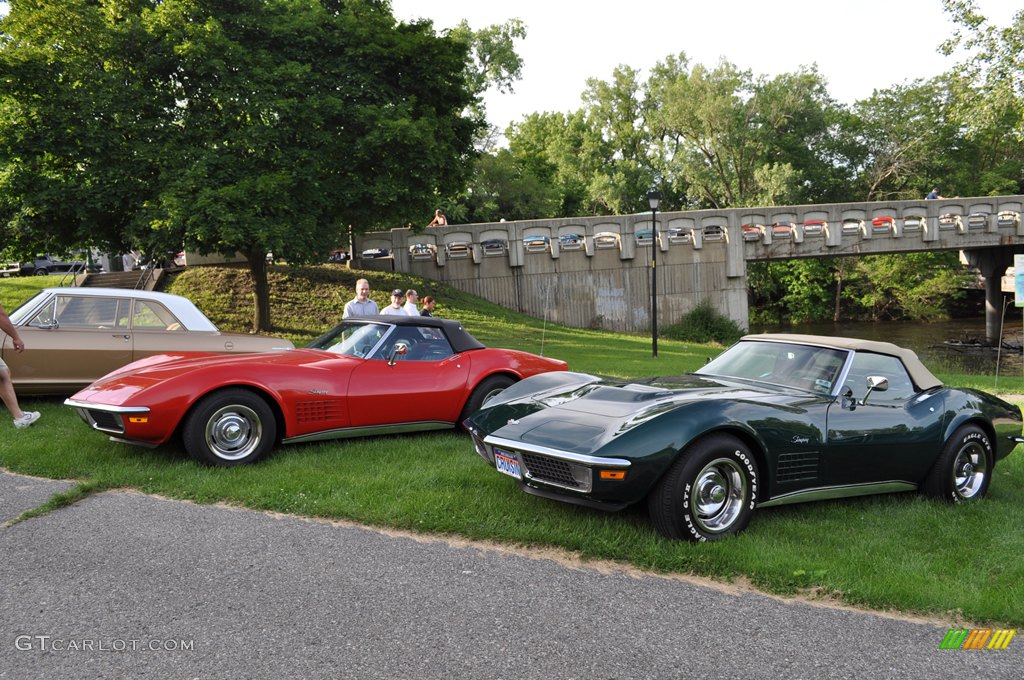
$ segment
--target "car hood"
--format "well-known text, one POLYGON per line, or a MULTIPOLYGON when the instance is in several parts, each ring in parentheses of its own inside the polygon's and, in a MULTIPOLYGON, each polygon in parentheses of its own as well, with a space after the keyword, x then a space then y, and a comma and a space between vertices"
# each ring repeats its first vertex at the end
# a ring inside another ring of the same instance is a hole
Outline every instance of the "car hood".
POLYGON ((689 406, 714 402, 746 402, 783 407, 795 401, 809 399, 808 394, 760 388, 756 386, 692 375, 644 380, 628 383, 569 373, 577 378, 553 388, 498 403, 503 395, 472 417, 470 424, 485 433, 496 437, 538 446, 579 453, 592 453, 614 440, 659 417, 689 406))
POLYGON ((261 376, 260 368, 303 367, 317 367, 325 362, 331 362, 335 368, 340 363, 350 362, 354 365, 364 360, 322 351, 302 348, 298 349, 237 355, 196 352, 179 352, 154 355, 131 363, 102 377, 74 395, 71 400, 112 404, 123 404, 127 399, 150 386, 159 384, 197 372, 225 370, 235 375, 261 376))

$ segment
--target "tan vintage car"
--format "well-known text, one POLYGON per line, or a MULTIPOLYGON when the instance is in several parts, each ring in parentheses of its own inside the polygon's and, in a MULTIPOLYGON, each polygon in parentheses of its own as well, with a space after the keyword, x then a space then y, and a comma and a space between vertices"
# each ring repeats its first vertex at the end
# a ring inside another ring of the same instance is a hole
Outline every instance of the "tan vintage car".
POLYGON ((165 293, 120 289, 94 288, 50 288, 42 290, 9 315, 26 346, 22 353, 15 352, 10 337, 0 331, 0 355, 9 367, 18 394, 67 394, 78 390, 110 372, 138 359, 157 354, 190 351, 226 353, 247 353, 294 348, 290 341, 276 337, 222 333, 186 298, 165 293))

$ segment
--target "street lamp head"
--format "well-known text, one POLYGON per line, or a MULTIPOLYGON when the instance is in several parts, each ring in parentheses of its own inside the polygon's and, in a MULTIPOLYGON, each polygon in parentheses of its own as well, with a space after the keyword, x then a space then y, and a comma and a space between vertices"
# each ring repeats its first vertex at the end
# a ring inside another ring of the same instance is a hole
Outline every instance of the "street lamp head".
POLYGON ((661 193, 657 191, 650 191, 647 196, 651 210, 656 210, 658 209, 661 197, 661 193))

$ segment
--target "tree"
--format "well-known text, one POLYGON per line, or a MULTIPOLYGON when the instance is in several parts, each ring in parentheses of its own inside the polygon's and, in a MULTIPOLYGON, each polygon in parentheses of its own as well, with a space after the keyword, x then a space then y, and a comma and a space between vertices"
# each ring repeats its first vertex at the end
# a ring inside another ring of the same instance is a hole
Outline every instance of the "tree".
POLYGON ((843 296, 853 304, 860 315, 874 320, 907 319, 930 321, 948 317, 949 303, 963 297, 963 289, 970 277, 958 264, 957 253, 948 251, 895 254, 857 258, 844 283, 843 296))
POLYGON ((477 159, 474 176, 465 196, 461 197, 451 216, 460 221, 473 222, 496 222, 502 220, 518 220, 557 215, 559 207, 558 189, 518 164, 509 149, 498 149, 495 153, 483 154, 477 159))
POLYGON ((271 329, 265 255, 269 251, 294 262, 312 261, 336 246, 350 224, 358 231, 404 224, 432 210, 437 197, 462 188, 471 167, 472 143, 480 122, 465 114, 475 97, 466 80, 467 46, 460 40, 435 35, 429 23, 396 24, 385 2, 377 0, 171 0, 140 2, 70 0, 76 16, 69 24, 67 3, 17 3, 1 27, 9 37, 0 50, 0 68, 22 86, 16 94, 3 93, 3 110, 16 112, 0 119, 0 189, 16 188, 4 209, 14 224, 28 225, 23 241, 43 242, 48 227, 66 220, 70 210, 54 199, 42 204, 54 165, 62 171, 60 186, 103 208, 112 225, 87 238, 95 218, 74 210, 75 243, 115 243, 117 234, 130 233, 137 241, 177 242, 202 252, 243 252, 254 277, 257 302, 254 328, 271 329), (83 155, 77 134, 65 134, 49 122, 70 119, 67 90, 81 89, 80 100, 95 100, 83 125, 105 133, 108 118, 125 129, 105 134, 95 155, 83 155), (114 183, 119 176, 132 187, 112 203, 110 187, 96 185, 97 168, 114 183), (40 66, 47 66, 60 85, 38 80, 40 66), (17 122, 35 122, 33 137, 19 132, 17 122), (137 47, 120 58, 122 41, 137 47))
POLYGON ((944 187, 951 184, 950 173, 956 166, 953 156, 956 149, 961 148, 963 141, 956 124, 947 116, 950 106, 948 90, 940 79, 927 82, 920 82, 875 91, 871 97, 856 103, 846 119, 841 133, 849 142, 851 169, 854 176, 852 200, 866 201, 921 198, 940 178, 944 187))
POLYGON ((14 4, 9 15, 0 20, 0 224, 4 243, 26 257, 38 252, 65 252, 73 246, 103 246, 114 252, 125 252, 135 235, 146 233, 145 205, 154 195, 153 186, 161 174, 160 161, 173 133, 165 113, 175 105, 170 92, 160 86, 173 70, 140 18, 151 2, 111 2, 104 8, 85 0, 71 0, 57 4, 28 0, 14 4))
POLYGON ((943 0, 943 7, 958 27, 950 38, 942 43, 939 50, 950 56, 962 48, 965 57, 950 74, 952 95, 956 99, 952 114, 965 131, 965 136, 976 145, 979 171, 974 175, 978 180, 978 192, 984 194, 1011 194, 1024 192, 1024 9, 1017 11, 1008 27, 1000 28, 993 25, 980 13, 974 0, 943 0))
POLYGON ((816 196, 807 180, 814 179, 829 189, 835 183, 828 179, 831 169, 824 140, 828 139, 830 115, 835 106, 827 96, 822 79, 814 70, 804 70, 770 79, 754 79, 750 71, 743 71, 724 60, 713 68, 698 64, 690 68, 685 54, 679 54, 655 65, 647 86, 649 125, 657 150, 653 162, 663 183, 686 195, 688 207, 729 207, 800 202, 816 196))

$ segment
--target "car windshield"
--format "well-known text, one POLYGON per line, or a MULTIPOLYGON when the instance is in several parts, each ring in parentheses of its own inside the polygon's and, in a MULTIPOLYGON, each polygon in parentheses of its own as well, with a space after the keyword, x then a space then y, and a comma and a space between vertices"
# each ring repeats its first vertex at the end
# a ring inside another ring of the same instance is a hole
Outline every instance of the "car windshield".
POLYGON ((322 350, 340 355, 357 357, 361 358, 367 356, 392 327, 391 325, 366 321, 345 321, 310 343, 307 347, 322 350))
POLYGON ((849 353, 845 350, 817 346, 775 342, 753 341, 741 341, 695 372, 700 375, 735 378, 765 382, 822 394, 832 394, 849 353))
POLYGON ((14 325, 19 325, 36 306, 40 300, 48 294, 44 291, 40 291, 9 314, 9 318, 14 325))

